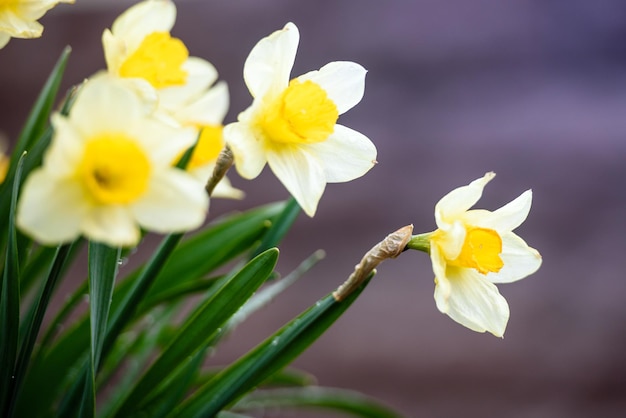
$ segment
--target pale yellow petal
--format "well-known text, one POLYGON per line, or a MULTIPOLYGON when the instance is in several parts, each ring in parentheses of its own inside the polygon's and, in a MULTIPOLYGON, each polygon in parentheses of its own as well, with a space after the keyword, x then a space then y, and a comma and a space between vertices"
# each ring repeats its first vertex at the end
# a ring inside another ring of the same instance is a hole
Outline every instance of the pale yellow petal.
POLYGON ((435 206, 435 216, 437 224, 439 228, 455 219, 461 219, 465 212, 473 206, 480 198, 486 184, 495 177, 495 173, 489 172, 483 177, 472 182, 468 185, 457 188, 445 195, 435 206))
POLYGON ((330 135, 326 141, 310 144, 307 148, 318 160, 323 165, 326 181, 330 183, 350 181, 362 176, 370 170, 376 164, 377 150, 373 143, 363 134, 341 125, 335 125, 334 132, 330 135))
POLYGON ((131 212, 127 207, 119 205, 104 205, 102 206, 94 206, 83 220, 81 227, 83 233, 88 239, 106 244, 113 247, 124 246, 132 246, 137 244, 140 238, 140 231, 135 221, 131 212))
MULTIPOLYGON (((502 337, 504 333, 509 317, 509 308, 505 298, 501 296, 496 286, 487 280, 479 273, 473 269, 453 267, 447 266, 446 275, 449 285, 449 296, 446 301, 446 309, 441 311, 460 324, 476 332, 483 332, 487 331, 498 337, 502 337)), ((437 290, 435 298, 437 299, 437 290)))
POLYGON ((299 77, 298 80, 310 80, 321 86, 326 92, 329 97, 335 104, 340 115, 353 107, 360 102, 364 94, 365 86, 365 76, 367 71, 360 65, 354 62, 342 61, 329 63, 316 71, 312 71, 299 77))
POLYGON ((313 156, 299 147, 294 145, 285 145, 267 151, 267 158, 268 164, 276 176, 296 200, 303 210, 308 216, 313 217, 316 211, 318 203, 325 189, 326 181, 323 168, 319 161, 313 156))
POLYGON ((153 231, 164 233, 181 232, 199 227, 205 219, 208 210, 209 200, 204 189, 204 185, 182 170, 172 168, 156 172, 150 182, 149 189, 144 196, 130 206, 136 220, 144 227, 153 231))
POLYGON ((244 80, 250 92, 254 98, 263 96, 270 91, 280 92, 289 85, 290 73, 294 63, 299 40, 299 33, 297 27, 292 23, 287 23, 284 28, 275 32, 258 42, 252 50, 246 60, 244 66, 244 80))
POLYGON ((446 275, 446 261, 438 246, 431 244, 430 251, 431 264, 435 275, 435 290, 434 297, 437 307, 442 313, 446 313, 449 309, 449 305, 448 301, 451 293, 451 287, 446 275))
POLYGON ((225 82, 218 82, 216 85, 207 91, 193 102, 177 110, 174 114, 175 119, 184 124, 193 124, 199 126, 205 126, 209 125, 216 126, 221 125, 228 110, 229 104, 229 97, 228 88, 225 82))
POLYGON ((50 144, 44 155, 44 165, 58 177, 68 177, 74 174, 82 158, 84 151, 84 141, 80 134, 69 121, 66 117, 59 114, 53 114, 51 119, 54 129, 54 133, 50 144))
POLYGON ((196 57, 189 57, 181 68, 188 73, 184 84, 159 89, 159 94, 161 101, 161 106, 171 112, 175 112, 181 107, 189 104, 201 97, 208 88, 217 80, 218 74, 214 66, 209 62, 203 59, 196 57))
POLYGON ((0 49, 7 45, 11 37, 9 34, 0 31, 0 49))
POLYGON ((467 224, 478 226, 495 230, 502 234, 502 233, 514 230, 526 220, 532 204, 532 190, 527 190, 517 198, 497 210, 492 212, 484 210, 470 210, 464 215, 464 219, 467 224))
POLYGON ((53 245, 70 242, 80 236, 81 223, 89 211, 89 207, 82 188, 79 184, 71 179, 55 178, 51 173, 41 169, 37 169, 28 176, 24 184, 17 208, 17 224, 20 229, 44 245, 53 245))
POLYGON ((486 278, 494 283, 510 283, 524 278, 537 271, 542 264, 542 258, 538 251, 528 246, 524 240, 512 232, 501 235, 503 248, 500 257, 504 264, 503 268, 497 273, 489 273, 486 278))
POLYGON ((247 179, 254 179, 260 174, 267 161, 264 148, 253 132, 248 124, 241 122, 235 122, 224 127, 223 134, 224 139, 233 152, 235 164, 238 173, 243 177, 247 179))
POLYGON ((101 73, 86 82, 80 90, 69 116, 71 122, 83 137, 89 137, 106 132, 124 132, 145 114, 146 108, 136 93, 121 81, 110 76, 105 73, 101 73))
POLYGON ((154 32, 170 32, 175 22, 176 16, 176 8, 173 2, 168 0, 146 0, 138 3, 128 9, 115 20, 112 26, 111 31, 115 37, 123 38, 127 44, 128 48, 128 53, 134 51, 140 44, 146 36, 154 32))

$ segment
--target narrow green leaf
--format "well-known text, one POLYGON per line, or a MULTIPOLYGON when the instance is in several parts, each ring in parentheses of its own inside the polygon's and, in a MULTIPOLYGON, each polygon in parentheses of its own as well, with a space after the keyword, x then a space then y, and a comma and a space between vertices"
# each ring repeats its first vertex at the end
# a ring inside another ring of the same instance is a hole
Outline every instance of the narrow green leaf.
POLYGON ((95 376, 98 369, 107 326, 108 317, 115 279, 117 274, 121 251, 121 248, 112 248, 101 243, 90 242, 88 262, 89 266, 90 316, 91 331, 90 350, 90 366, 85 381, 85 385, 81 402, 79 417, 95 416, 95 376))
POLYGON ((8 233, 5 262, 0 295, 0 410, 2 416, 8 416, 9 399, 14 383, 13 376, 17 353, 20 309, 19 276, 19 257, 16 239, 15 212, 21 179, 22 169, 25 154, 23 154, 17 164, 15 175, 13 179, 8 218, 8 233))
POLYGON ((57 253, 57 247, 51 247, 41 246, 29 257, 29 261, 25 266, 22 272, 20 280, 20 290, 22 294, 27 293, 30 288, 36 283, 38 278, 42 276, 47 266, 51 264, 57 253))
POLYGON ((58 247, 57 252, 44 286, 34 306, 36 307, 33 317, 27 328, 23 343, 22 343, 16 365, 11 395, 9 396, 8 416, 11 416, 17 395, 19 393, 22 381, 26 372, 38 333, 56 284, 62 273, 69 254, 71 250, 72 244, 69 244, 58 247))
MULTIPOLYGON (((60 86, 71 48, 66 47, 63 51, 42 89, 29 115, 22 131, 18 139, 13 151, 9 168, 5 181, 0 187, 0 217, 2 219, 6 219, 8 212, 8 198, 5 199, 9 186, 6 184, 12 184, 16 171, 16 164, 24 151, 30 151, 35 140, 39 138, 44 132, 60 86)), ((26 169, 24 174, 29 173, 26 169)))
POLYGON ((236 274, 225 283, 222 287, 203 303, 183 325, 178 333, 173 337, 171 342, 143 376, 117 412, 116 416, 125 417, 143 406, 142 402, 159 384, 167 379, 185 360, 205 347, 224 324, 249 298, 265 281, 272 272, 278 257, 278 249, 270 249, 253 259, 236 274))
POLYGON ((243 213, 232 215, 182 242, 157 279, 150 293, 151 296, 164 291, 173 286, 179 285, 190 280, 196 280, 208 274, 246 251, 259 240, 270 224, 274 224, 274 219, 282 210, 285 203, 281 202, 263 206, 243 213))
POLYGON ((283 210, 274 221, 268 231, 265 233, 261 242, 252 254, 250 258, 254 257, 266 250, 273 247, 277 247, 293 224, 301 211, 301 208, 292 196, 287 202, 283 210))
POLYGON ((402 418, 402 416, 390 408, 375 400, 360 393, 350 390, 312 386, 301 388, 290 388, 256 391, 243 398, 235 407, 235 411, 260 409, 265 410, 273 408, 298 407, 312 407, 347 413, 356 416, 366 418, 402 418))
MULTIPOLYGON (((185 285, 193 286, 194 282, 202 281, 204 276, 246 251, 259 239, 272 221, 284 208, 285 202, 277 202, 252 209, 245 212, 232 214, 210 224, 207 228, 178 245, 149 290, 138 312, 144 312, 148 305, 171 291, 185 285)), ((65 386, 59 385, 49 386, 51 380, 58 381, 58 376, 65 376, 67 370, 74 370, 78 361, 83 358, 82 353, 89 345, 89 322, 86 316, 70 327, 47 352, 43 353, 44 358, 33 365, 33 372, 29 371, 24 384, 23 396, 19 399, 19 411, 23 411, 25 416, 36 416, 56 399, 65 386), (38 397, 38 403, 29 402, 33 395, 38 397)), ((143 265, 132 273, 116 287, 111 308, 111 317, 117 314, 121 301, 125 298, 142 271, 143 265)), ((42 343, 49 345, 55 329, 61 325, 63 320, 71 310, 65 308, 76 305, 83 297, 87 290, 85 282, 72 296, 70 301, 55 318, 42 343)), ((71 396, 66 406, 71 407, 76 404, 71 396)))
MULTIPOLYGON (((275 373, 263 382, 263 387, 270 387, 309 386, 317 384, 317 380, 315 376, 308 372, 292 368, 286 368, 275 373)), ((202 386, 204 385, 224 370, 224 368, 210 368, 207 370, 203 370, 203 373, 198 378, 195 383, 195 386, 202 386)))
POLYGON ((286 325, 276 333, 222 372, 197 391, 173 412, 171 416, 186 418, 190 417, 213 416, 261 383, 296 358, 335 322, 356 299, 373 274, 363 285, 341 302, 335 300, 332 294, 328 295, 286 325))

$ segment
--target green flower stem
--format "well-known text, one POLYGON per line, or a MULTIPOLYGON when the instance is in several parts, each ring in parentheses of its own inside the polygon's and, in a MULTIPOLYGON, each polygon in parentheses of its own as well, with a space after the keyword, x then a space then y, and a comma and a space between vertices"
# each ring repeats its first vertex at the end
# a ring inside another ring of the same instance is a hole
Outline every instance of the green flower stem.
POLYGON ((430 239, 433 233, 431 231, 430 233, 426 233, 415 235, 413 235, 406 245, 406 249, 418 250, 426 253, 430 253, 430 239))
POLYGON ((395 258, 403 252, 412 236, 413 225, 407 225, 388 235, 384 239, 369 250, 355 267, 355 269, 345 282, 333 292, 333 297, 338 301, 342 301, 354 291, 359 288, 364 281, 373 273, 378 265, 385 260, 391 258, 395 258))

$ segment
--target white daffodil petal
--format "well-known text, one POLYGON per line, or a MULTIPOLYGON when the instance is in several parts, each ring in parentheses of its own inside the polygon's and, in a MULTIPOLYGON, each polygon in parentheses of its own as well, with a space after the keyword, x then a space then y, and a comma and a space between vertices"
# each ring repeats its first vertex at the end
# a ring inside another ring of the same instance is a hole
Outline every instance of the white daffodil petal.
POLYGON ((188 123, 200 126, 217 126, 221 125, 228 110, 229 104, 229 96, 227 84, 221 80, 213 87, 207 91, 200 97, 192 103, 176 111, 175 118, 184 124, 188 123))
POLYGON ((299 77, 300 81, 310 80, 321 86, 337 107, 339 114, 343 114, 360 102, 364 94, 365 86, 365 76, 367 71, 360 65, 354 62, 342 61, 329 63, 316 71, 312 71, 299 77))
POLYGON ((486 220, 487 222, 485 227, 500 231, 512 231, 525 221, 531 208, 532 200, 532 190, 527 190, 517 198, 493 212, 489 216, 486 220))
POLYGON ((0 49, 7 45, 11 37, 9 34, 2 32, 0 32, 0 49))
POLYGON ((71 180, 55 178, 41 168, 32 172, 25 181, 17 209, 17 226, 41 243, 47 245, 69 242, 78 237, 80 233, 80 223, 89 209, 84 197, 84 193, 79 184, 71 180))
POLYGON ((102 35, 102 42, 106 65, 112 72, 117 74, 124 60, 127 49, 126 44, 123 39, 114 36, 109 29, 105 29, 102 35))
POLYGON ((323 165, 326 181, 330 183, 343 182, 350 181, 362 176, 376 164, 377 150, 373 143, 364 135, 356 131, 341 125, 336 124, 333 132, 326 141, 308 145, 308 149, 323 165))
POLYGON ((267 161, 265 156, 265 152, 261 143, 255 136, 249 125, 242 122, 235 122, 225 126, 223 132, 224 141, 229 145, 232 150, 237 171, 241 176, 247 179, 254 179, 260 174, 267 161))
POLYGON ((323 193, 326 183, 324 175, 324 171, 317 159, 301 149, 297 146, 285 145, 287 146, 281 146, 276 150, 271 150, 267 152, 267 160, 270 167, 276 176, 283 184, 296 200, 307 215, 313 217, 315 213, 318 203, 323 193))
POLYGON ((218 74, 214 66, 209 62, 203 59, 196 57, 189 57, 182 66, 182 70, 187 71, 187 76, 184 84, 159 89, 159 95, 161 102, 161 106, 169 111, 174 112, 179 108, 194 101, 217 80, 218 74))
POLYGON ((126 206, 108 205, 106 206, 96 206, 92 208, 88 216, 83 218, 81 228, 85 235, 91 240, 103 243, 113 247, 122 246, 132 246, 137 244, 140 238, 140 231, 134 220, 130 211, 126 206))
POLYGON ((435 207, 435 213, 436 221, 438 226, 447 219, 459 218, 479 200, 485 186, 496 174, 490 171, 483 177, 472 182, 468 185, 459 187, 453 190, 439 200, 435 207))
POLYGON ((40 23, 33 21, 42 16, 32 17, 34 18, 22 15, 18 12, 13 10, 5 10, 0 13, 0 30, 7 33, 11 36, 18 38, 33 38, 40 37, 43 31, 43 27, 40 23))
POLYGON ((81 135, 90 137, 105 132, 124 132, 127 127, 143 115, 146 109, 137 95, 123 83, 105 73, 103 73, 86 82, 79 92, 69 117, 73 125, 79 130, 81 135), (107 117, 92 117, 95 115, 102 115, 107 117))
POLYGON ((246 60, 244 66, 244 80, 251 94, 254 98, 263 96, 271 89, 275 89, 279 91, 287 87, 290 77, 290 73, 294 63, 299 40, 299 32, 296 26, 292 23, 287 23, 284 28, 275 32, 258 42, 252 50, 246 60))
POLYGON ((443 256, 448 260, 453 260, 457 258, 461 251, 466 235, 466 231, 465 227, 461 221, 456 221, 451 224, 443 225, 440 229, 441 233, 437 233, 435 241, 443 256))
POLYGON ((54 167, 55 177, 65 177, 73 175, 82 157, 84 150, 84 142, 77 131, 69 122, 67 118, 58 114, 53 114, 51 118, 55 133, 53 138, 44 157, 45 166, 54 167))
POLYGON ((162 170, 152 178, 148 192, 130 207, 135 217, 141 226, 154 231, 163 233, 183 231, 199 227, 206 218, 208 203, 208 198, 204 189, 204 185, 182 170, 172 168, 168 170, 162 170))
POLYGON ((152 162, 160 166, 169 166, 176 162, 177 158, 185 151, 194 144, 197 139, 197 129, 192 127, 184 128, 177 128, 162 124, 157 121, 146 119, 135 125, 129 131, 136 141, 141 144, 143 149, 150 157, 152 162))
POLYGON ((227 177, 223 177, 220 182, 216 186, 214 190, 213 189, 212 197, 219 198, 235 199, 239 200, 245 198, 245 192, 232 186, 231 183, 227 177))
POLYGON ((487 280, 479 273, 474 270, 448 266, 446 273, 450 287, 450 295, 448 299, 448 309, 445 313, 455 321, 468 328, 477 332, 487 331, 498 337, 503 336, 509 317, 509 308, 505 298, 501 296, 496 286, 487 280))
POLYGON ((140 2, 132 6, 119 16, 114 22, 111 29, 114 36, 126 39, 129 43, 129 50, 134 51, 146 36, 154 32, 170 32, 175 22, 176 16, 176 8, 173 2, 168 0, 150 0, 140 2))
POLYGON ((538 270, 542 262, 542 258, 538 251, 528 246, 524 240, 512 232, 501 235, 503 247, 500 257, 504 264, 503 268, 497 273, 489 273, 486 278, 494 283, 510 283, 524 278, 538 270))
POLYGON ((450 284, 446 276, 446 264, 445 259, 436 245, 432 245, 430 254, 432 267, 435 274, 435 291, 434 296, 438 309, 443 313, 447 313, 449 308, 448 300, 450 296, 451 290, 450 284))

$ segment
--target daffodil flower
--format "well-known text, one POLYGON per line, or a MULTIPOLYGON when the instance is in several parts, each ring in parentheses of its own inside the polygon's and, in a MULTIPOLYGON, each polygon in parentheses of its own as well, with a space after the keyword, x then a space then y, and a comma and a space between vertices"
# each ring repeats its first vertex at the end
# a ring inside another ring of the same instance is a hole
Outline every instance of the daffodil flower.
POLYGON ((195 57, 190 57, 186 46, 180 39, 171 37, 170 32, 176 20, 176 7, 171 0, 145 0, 130 7, 115 20, 110 30, 106 29, 103 33, 102 40, 108 71, 115 76, 122 78, 130 82, 141 80, 136 87, 139 91, 146 92, 145 82, 158 91, 159 105, 170 111, 176 110, 176 104, 187 100, 190 95, 197 95, 204 91, 216 79, 216 70, 208 61, 195 57))
POLYGON ((155 118, 139 95, 125 83, 104 73, 88 81, 79 92, 68 118, 54 113, 52 120, 55 134, 44 158, 42 167, 33 171, 26 180, 18 206, 17 222, 20 228, 43 244, 54 244, 71 241, 81 234, 90 239, 114 246, 136 245, 140 237, 140 228, 161 233, 180 232, 199 227, 204 220, 209 206, 203 184, 184 171, 171 166, 171 162, 195 142, 195 133, 193 129, 176 128, 155 118))
POLYGON ((263 39, 253 48, 244 65, 244 80, 254 99, 252 105, 238 116, 238 122, 227 125, 224 129, 225 140, 232 150, 237 170, 244 178, 252 179, 259 175, 266 163, 309 216, 313 216, 327 183, 350 181, 363 175, 375 164, 376 148, 368 138, 360 133, 336 123, 339 116, 357 104, 363 96, 366 70, 354 62, 331 62, 318 70, 307 73, 290 81, 290 73, 294 62, 299 39, 298 28, 292 23, 288 23, 284 28, 263 39))
POLYGON ((41 36, 44 28, 37 20, 41 18, 45 13, 59 3, 74 3, 74 0, 2 0, 0 3, 0 48, 3 48, 9 41, 11 37, 20 38, 36 38, 41 36))
POLYGON ((528 190, 511 202, 495 211, 469 210, 479 199, 486 184, 494 177, 495 173, 487 173, 484 177, 476 180, 465 186, 457 188, 442 198, 435 207, 435 216, 438 230, 426 236, 429 240, 431 261, 435 275, 435 298, 438 309, 459 323, 477 332, 487 331, 499 337, 503 336, 509 317, 509 307, 506 300, 500 294, 495 284, 515 282, 533 273, 540 267, 542 260, 540 254, 512 231, 526 219, 531 206, 532 192, 528 190))
MULTIPOLYGON (((111 28, 104 31, 102 40, 109 72, 133 84, 136 89, 157 104, 160 116, 172 123, 194 127, 200 138, 187 170, 205 183, 212 173, 218 154, 225 145, 222 136, 223 120, 229 105, 228 89, 224 82, 215 83, 218 74, 212 63, 197 57, 190 57, 185 44, 179 39, 171 37, 170 32, 176 20, 176 6, 171 0, 146 0, 131 7, 116 19, 111 28)), ((213 197, 242 198, 243 192, 232 187, 228 179, 224 177, 214 190, 213 197)))

